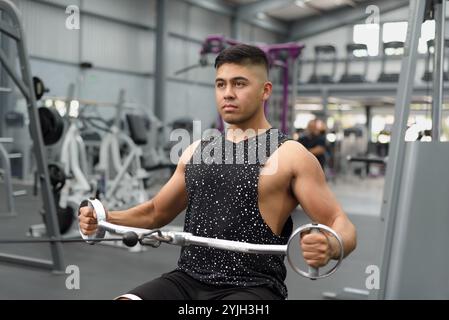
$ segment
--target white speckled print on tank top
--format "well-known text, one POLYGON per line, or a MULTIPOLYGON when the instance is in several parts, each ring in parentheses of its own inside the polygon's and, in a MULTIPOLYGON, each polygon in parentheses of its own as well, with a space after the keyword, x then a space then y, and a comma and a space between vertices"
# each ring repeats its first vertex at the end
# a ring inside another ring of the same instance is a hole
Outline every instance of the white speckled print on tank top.
MULTIPOLYGON (((199 236, 262 244, 273 244, 282 245, 286 244, 292 231, 293 224, 290 217, 286 223, 280 236, 273 233, 260 214, 258 203, 258 186, 260 170, 265 160, 284 142, 290 139, 278 130, 270 129, 266 132, 237 143, 227 140, 224 135, 201 142, 195 153, 202 152, 206 146, 211 158, 221 157, 214 160, 222 160, 211 164, 205 163, 203 157, 196 159, 202 159, 196 164, 191 162, 187 164, 185 175, 188 197, 188 203, 185 220, 184 231, 199 236), (266 143, 265 149, 267 153, 262 161, 255 157, 247 158, 258 154, 258 150, 262 143, 266 143), (236 150, 244 150, 245 160, 236 163, 236 150), (277 145, 270 147, 270 138, 277 134, 277 145), (213 146, 222 148, 221 154, 215 155, 213 151, 213 146), (232 164, 228 164, 231 156, 232 164), (249 159, 255 159, 252 163, 249 159)), ((178 263, 178 268, 204 283, 221 286, 229 285, 242 287, 251 286, 268 286, 285 298, 287 297, 287 289, 284 283, 286 276, 286 269, 284 263, 285 256, 250 254, 197 246, 183 247, 178 263)))

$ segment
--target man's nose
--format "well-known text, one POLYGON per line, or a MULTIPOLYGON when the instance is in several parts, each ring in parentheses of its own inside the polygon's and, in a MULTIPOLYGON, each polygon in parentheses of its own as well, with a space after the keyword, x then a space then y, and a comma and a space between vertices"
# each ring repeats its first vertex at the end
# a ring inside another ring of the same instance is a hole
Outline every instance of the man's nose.
POLYGON ((227 86, 224 93, 224 99, 229 100, 229 99, 233 99, 235 98, 235 94, 233 89, 232 86, 227 86))

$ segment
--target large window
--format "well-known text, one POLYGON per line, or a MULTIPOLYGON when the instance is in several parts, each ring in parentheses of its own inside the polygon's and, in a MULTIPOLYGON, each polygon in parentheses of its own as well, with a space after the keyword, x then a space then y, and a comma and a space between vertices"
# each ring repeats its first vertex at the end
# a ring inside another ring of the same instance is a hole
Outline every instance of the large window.
MULTIPOLYGON (((362 43, 368 45, 368 54, 371 56, 375 56, 379 54, 379 40, 380 34, 379 29, 379 25, 375 24, 360 24, 354 25, 353 32, 353 39, 354 43, 362 43)), ((401 41, 405 42, 407 33, 407 22, 403 21, 397 22, 388 22, 383 24, 382 33, 382 42, 401 41)), ((419 40, 418 51, 419 53, 423 54, 427 53, 427 41, 435 38, 435 20, 426 20, 421 27, 421 36, 419 40)), ((366 55, 364 51, 361 51, 360 56, 366 55)), ((355 52, 356 56, 357 52, 355 52)))
POLYGON ((423 54, 428 52, 427 51, 427 41, 435 38, 435 21, 433 20, 427 20, 422 24, 421 33, 421 37, 419 40, 418 51, 423 54))
POLYGON ((377 56, 379 53, 379 24, 359 24, 354 26, 353 33, 353 39, 354 43, 366 44, 368 48, 368 54, 371 56, 377 56))
MULTIPOLYGON (((386 23, 383 25, 382 40, 383 42, 398 41, 406 41, 407 26, 407 22, 392 22, 390 23, 386 23)), ((427 41, 435 38, 435 20, 427 20, 422 24, 421 29, 421 36, 419 40, 418 51, 419 53, 423 54, 427 53, 427 41)))
POLYGON ((382 39, 383 43, 388 42, 398 41, 405 42, 406 38, 407 28, 407 22, 391 22, 383 24, 382 39))

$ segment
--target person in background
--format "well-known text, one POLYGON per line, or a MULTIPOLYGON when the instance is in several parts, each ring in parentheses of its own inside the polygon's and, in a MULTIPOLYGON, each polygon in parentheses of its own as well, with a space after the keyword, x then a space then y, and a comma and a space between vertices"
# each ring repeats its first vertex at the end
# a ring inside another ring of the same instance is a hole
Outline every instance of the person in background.
POLYGON ((304 133, 297 141, 302 144, 305 148, 315 156, 324 170, 326 159, 326 126, 324 121, 318 119, 314 119, 308 122, 307 128, 304 133))

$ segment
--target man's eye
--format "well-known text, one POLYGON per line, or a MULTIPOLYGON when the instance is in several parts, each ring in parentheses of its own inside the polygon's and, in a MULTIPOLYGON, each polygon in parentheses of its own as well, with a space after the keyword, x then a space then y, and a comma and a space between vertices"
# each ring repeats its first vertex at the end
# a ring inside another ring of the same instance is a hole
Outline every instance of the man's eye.
POLYGON ((216 86, 218 88, 223 88, 224 86, 224 84, 222 83, 217 83, 216 86))
POLYGON ((236 84, 236 87, 242 87, 246 84, 243 82, 236 82, 235 86, 236 84))

